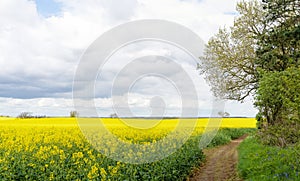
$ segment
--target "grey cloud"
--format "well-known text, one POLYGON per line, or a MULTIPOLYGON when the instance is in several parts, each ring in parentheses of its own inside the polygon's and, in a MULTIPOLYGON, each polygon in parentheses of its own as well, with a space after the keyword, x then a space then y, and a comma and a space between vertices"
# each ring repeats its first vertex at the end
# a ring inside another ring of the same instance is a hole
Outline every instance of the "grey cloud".
POLYGON ((0 87, 1 85, 0 93, 0 97, 24 98, 25 99, 35 98, 42 97, 63 97, 59 94, 64 94, 72 91, 72 75, 68 74, 65 75, 60 73, 54 73, 50 76, 39 75, 39 74, 32 76, 25 73, 19 73, 19 75, 15 74, 12 75, 0 76, 0 87))

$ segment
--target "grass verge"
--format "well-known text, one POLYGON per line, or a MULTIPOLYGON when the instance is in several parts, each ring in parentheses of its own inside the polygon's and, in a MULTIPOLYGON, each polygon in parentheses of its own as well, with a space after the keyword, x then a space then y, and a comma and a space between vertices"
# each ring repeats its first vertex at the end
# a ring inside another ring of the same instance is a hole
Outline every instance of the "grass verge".
POLYGON ((218 131, 218 132, 211 142, 209 143, 208 147, 210 148, 221 145, 224 145, 228 143, 232 140, 236 139, 244 135, 245 134, 249 134, 255 131, 257 129, 253 128, 223 128, 218 131))
POLYGON ((239 145, 238 149, 239 153, 239 157, 238 170, 241 177, 246 180, 256 181, 263 181, 268 180, 272 181, 281 180, 300 180, 300 160, 299 162, 300 154, 299 152, 300 148, 300 143, 296 146, 283 149, 283 148, 268 146, 263 145, 257 141, 254 137, 250 136, 239 145))

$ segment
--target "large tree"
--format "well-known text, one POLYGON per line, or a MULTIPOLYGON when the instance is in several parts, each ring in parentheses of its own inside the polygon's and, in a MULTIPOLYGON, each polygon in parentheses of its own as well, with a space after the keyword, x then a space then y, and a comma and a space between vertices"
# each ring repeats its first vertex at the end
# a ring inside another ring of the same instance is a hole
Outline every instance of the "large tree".
POLYGON ((228 28, 220 28, 218 33, 210 39, 204 52, 204 56, 200 57, 201 61, 198 66, 201 73, 204 74, 212 89, 215 95, 222 98, 243 101, 247 96, 255 94, 259 86, 259 81, 263 71, 282 71, 290 67, 299 65, 299 45, 300 29, 299 24, 300 2, 297 0, 270 0, 262 2, 255 1, 242 1, 237 4, 237 10, 239 14, 236 18, 232 27, 228 28))
POLYGON ((255 64, 256 60, 257 37, 261 36, 266 29, 266 24, 263 20, 266 15, 266 11, 263 10, 262 4, 257 1, 250 1, 248 2, 239 2, 237 5, 237 9, 239 16, 234 20, 234 25, 228 29, 226 28, 220 28, 218 33, 213 37, 209 41, 204 52, 204 56, 200 57, 201 61, 198 66, 198 67, 202 74, 205 74, 207 80, 211 87, 214 94, 218 97, 234 100, 243 101, 248 96, 253 94, 257 88, 258 78, 255 64))
POLYGON ((200 57, 201 61, 199 68, 206 77, 215 95, 223 98, 243 101, 247 96, 252 95, 255 97, 255 104, 260 111, 261 119, 265 120, 271 132, 265 132, 264 137, 269 137, 268 143, 285 146, 289 143, 294 143, 300 136, 299 128, 300 118, 300 93, 299 88, 300 82, 299 78, 300 72, 300 55, 299 51, 300 47, 300 0, 264 0, 263 2, 253 1, 242 1, 237 4, 238 17, 234 20, 234 25, 228 29, 222 27, 217 34, 211 38, 206 47, 203 57, 200 57))
POLYGON ((258 58, 256 62, 257 66, 266 71, 283 71, 290 67, 295 67, 299 66, 300 52, 299 53, 300 47, 300 0, 264 0, 262 5, 267 13, 264 19, 267 25, 265 32, 258 37, 258 43, 259 47, 257 51, 258 58))
MULTIPOLYGON (((276 91, 272 90, 274 95, 280 92, 285 92, 274 87, 278 85, 271 84, 267 87, 263 87, 269 79, 270 83, 274 80, 270 77, 279 78, 284 75, 291 75, 291 70, 296 75, 295 72, 299 73, 300 61, 300 0, 264 0, 262 5, 267 13, 267 15, 264 20, 266 22, 267 26, 266 30, 258 38, 257 58, 255 63, 259 74, 260 79, 262 79, 260 89, 257 96, 257 104, 258 106, 266 117, 268 122, 272 124, 283 120, 283 117, 282 113, 287 114, 291 114, 283 110, 288 108, 284 106, 284 99, 273 97, 275 99, 280 99, 275 101, 274 100, 271 106, 268 101, 264 102, 265 95, 264 92, 268 89, 275 89, 276 91), (279 74, 278 72, 284 72, 279 74), (263 77, 269 77, 267 79, 263 77)), ((285 89, 295 90, 294 96, 299 96, 298 88, 286 83, 285 89)), ((297 76, 293 76, 289 76, 289 81, 294 83, 294 85, 298 85, 297 76)), ((290 102, 296 102, 293 98, 290 102)), ((285 83, 285 80, 280 81, 285 83)))

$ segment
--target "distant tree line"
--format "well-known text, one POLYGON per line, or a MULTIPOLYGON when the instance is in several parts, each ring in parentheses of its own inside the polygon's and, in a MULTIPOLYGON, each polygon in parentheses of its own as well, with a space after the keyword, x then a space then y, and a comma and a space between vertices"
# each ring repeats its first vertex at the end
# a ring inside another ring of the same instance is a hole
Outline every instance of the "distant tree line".
POLYGON ((20 113, 17 117, 18 118, 24 119, 29 118, 44 118, 47 116, 45 115, 31 115, 34 113, 28 112, 24 112, 20 113))

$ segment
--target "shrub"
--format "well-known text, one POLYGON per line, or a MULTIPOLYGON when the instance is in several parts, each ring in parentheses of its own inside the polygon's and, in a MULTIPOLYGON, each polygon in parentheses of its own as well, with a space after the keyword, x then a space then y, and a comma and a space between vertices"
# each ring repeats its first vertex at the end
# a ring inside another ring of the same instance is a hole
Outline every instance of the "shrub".
POLYGON ((262 129, 258 131, 257 137, 257 139, 258 137, 262 144, 282 147, 286 147, 290 145, 296 144, 299 141, 300 137, 300 126, 297 122, 287 121, 286 123, 278 124, 275 126, 270 126, 267 128, 262 128, 262 129))
POLYGON ((269 72, 263 73, 263 77, 259 83, 259 88, 257 92, 256 100, 255 105, 259 108, 260 112, 257 116, 259 119, 259 128, 261 128, 259 136, 263 143, 270 145, 274 145, 284 147, 296 143, 300 138, 299 130, 300 126, 300 94, 299 90, 300 84, 300 68, 290 68, 286 70, 279 72, 269 72))

